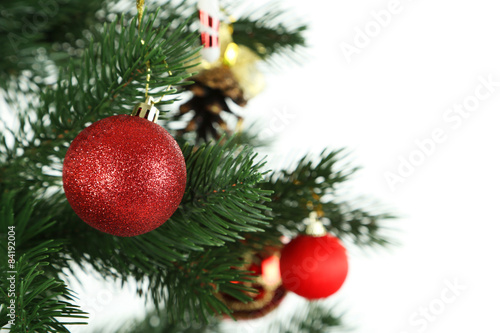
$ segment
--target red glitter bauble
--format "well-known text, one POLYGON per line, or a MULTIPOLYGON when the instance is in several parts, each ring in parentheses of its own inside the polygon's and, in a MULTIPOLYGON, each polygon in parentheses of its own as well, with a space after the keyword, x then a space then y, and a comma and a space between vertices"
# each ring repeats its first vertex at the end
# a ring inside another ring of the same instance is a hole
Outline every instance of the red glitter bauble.
POLYGON ((288 290, 308 299, 318 299, 327 297, 333 294, 340 289, 346 278, 348 270, 348 264, 346 250, 337 238, 331 235, 327 234, 320 237, 305 235, 300 235, 285 246, 282 251, 280 263, 280 269, 284 287, 288 290))
POLYGON ((177 208, 184 194, 186 183, 186 167, 182 152, 173 137, 162 127, 148 120, 136 116, 118 115, 103 119, 84 129, 72 142, 66 154, 63 167, 63 182, 65 193, 69 203, 78 216, 89 225, 104 232, 118 236, 134 236, 146 233, 157 228, 167 221, 177 208))

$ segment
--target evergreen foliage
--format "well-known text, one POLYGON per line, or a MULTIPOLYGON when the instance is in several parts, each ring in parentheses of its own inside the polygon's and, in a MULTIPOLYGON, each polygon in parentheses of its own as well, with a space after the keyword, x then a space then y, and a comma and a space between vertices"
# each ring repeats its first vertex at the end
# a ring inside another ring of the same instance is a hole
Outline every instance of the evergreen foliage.
POLYGON ((4 1, 0 6, 0 52, 0 84, 1 88, 12 77, 17 77, 21 75, 29 75, 34 82, 41 83, 48 73, 48 68, 54 60, 57 64, 67 62, 69 58, 78 54, 79 46, 89 28, 104 20, 103 12, 98 10, 103 9, 103 2, 96 0, 78 1, 56 0, 41 1, 35 0, 20 0, 18 1, 4 1))
POLYGON ((233 39, 235 43, 247 46, 263 59, 268 61, 272 58, 281 57, 285 56, 296 60, 298 52, 307 45, 303 35, 308 26, 296 18, 292 19, 288 17, 289 13, 281 9, 275 1, 269 5, 261 7, 239 18, 232 24, 233 30, 233 39))
POLYGON ((6 241, 8 228, 14 226, 15 238, 13 242, 1 241, 0 254, 3 258, 3 262, 7 262, 9 245, 15 248, 15 269, 7 268, 2 262, 2 270, 0 286, 0 327, 11 326, 11 332, 70 332, 64 325, 69 323, 76 324, 82 324, 86 322, 74 320, 87 318, 84 313, 75 302, 75 298, 72 292, 58 276, 57 273, 69 258, 63 258, 60 251, 64 242, 60 240, 43 240, 42 235, 56 223, 49 217, 35 217, 33 212, 40 207, 30 201, 30 196, 16 191, 2 191, 0 202, 0 237, 6 241), (9 312, 7 305, 11 304, 11 299, 15 299, 16 316, 12 325, 13 318, 7 316, 9 312), (15 291, 11 291, 11 281, 6 278, 14 276, 15 291), (65 318, 72 318, 66 323, 65 318), (11 297, 14 292, 16 297, 11 297), (9 273, 14 270, 15 274, 9 273))
MULTIPOLYGON (((114 2, 53 0, 49 1, 22 0, 2 4, 0 10, 0 40, 4 46, 0 51, 0 92, 8 107, 0 114, 15 116, 14 126, 4 123, 0 136, 0 257, 0 271, 6 273, 7 246, 4 241, 9 226, 16 226, 17 316, 15 332, 69 332, 67 322, 80 323, 85 315, 63 278, 75 264, 84 268, 89 264, 104 278, 111 278, 123 283, 131 278, 137 281, 139 294, 156 305, 158 311, 136 325, 134 332, 217 332, 219 315, 231 312, 214 294, 220 291, 244 301, 249 301, 248 288, 238 283, 250 279, 251 272, 233 269, 242 265, 244 254, 251 249, 258 250, 269 244, 278 244, 282 233, 291 236, 305 229, 304 220, 312 210, 321 209, 329 223, 326 228, 341 238, 363 246, 387 244, 382 225, 388 214, 373 214, 337 198, 335 189, 355 171, 339 167, 340 151, 325 152, 319 158, 305 157, 289 170, 267 172, 264 161, 258 159, 251 146, 255 137, 243 135, 200 146, 184 143, 183 149, 188 175, 186 191, 178 210, 163 226, 147 234, 131 238, 121 238, 99 232, 81 221, 66 202, 62 188, 61 174, 64 157, 71 140, 90 123, 115 114, 130 114, 133 106, 144 99, 146 83, 149 95, 163 100, 156 105, 165 110, 171 108, 189 79, 199 48, 198 34, 193 30, 194 8, 188 0, 171 3, 154 2, 140 25, 127 8, 121 16, 115 15, 119 7, 114 2), (39 14, 44 12, 49 20, 29 33, 26 22, 36 22, 39 14), (153 330, 148 324, 153 316, 158 316, 162 330, 153 330), (12 43, 13 35, 21 38, 12 43)), ((268 62, 275 56, 293 57, 304 44, 305 25, 291 25, 282 11, 272 6, 243 16, 233 24, 235 42, 248 46, 268 62)), ((340 322, 337 316, 313 306, 310 311, 318 316, 324 327, 334 327, 340 322)), ((0 327, 5 327, 7 297, 6 279, 2 277, 1 288, 0 327)))
POLYGON ((269 181, 265 183, 264 188, 273 189, 274 193, 270 206, 274 225, 279 226, 278 232, 284 232, 294 236, 305 229, 304 221, 312 210, 320 212, 320 217, 324 217, 327 221, 325 227, 336 236, 360 246, 387 245, 389 241, 384 233, 385 229, 380 222, 394 217, 390 214, 384 213, 373 213, 362 208, 356 207, 338 197, 336 190, 356 172, 357 168, 346 166, 337 166, 343 162, 343 149, 332 151, 324 151, 317 162, 312 156, 305 156, 290 170, 282 170, 271 175, 269 181))

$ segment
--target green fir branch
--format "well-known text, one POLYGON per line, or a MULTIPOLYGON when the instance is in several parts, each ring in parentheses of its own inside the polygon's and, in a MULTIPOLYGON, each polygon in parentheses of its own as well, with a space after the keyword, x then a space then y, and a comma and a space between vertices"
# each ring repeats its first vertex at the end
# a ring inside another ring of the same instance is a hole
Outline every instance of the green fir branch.
MULTIPOLYGON (((280 243, 280 235, 292 236, 305 230, 304 220, 312 210, 322 210, 327 230, 362 247, 388 243, 384 222, 392 215, 372 212, 339 198, 337 188, 357 170, 341 163, 342 151, 325 151, 319 158, 305 157, 292 169, 268 174, 262 171, 264 164, 249 147, 240 146, 243 141, 258 142, 247 133, 233 139, 196 147, 185 144, 183 150, 188 174, 186 191, 178 210, 164 225, 147 234, 130 238, 115 237, 91 228, 75 214, 65 199, 61 182, 62 163, 69 144, 80 131, 91 123, 114 114, 130 114, 133 105, 144 99, 148 64, 151 70, 149 94, 157 99, 166 94, 159 107, 164 109, 178 99, 179 90, 186 84, 199 44, 193 20, 196 9, 189 0, 181 0, 175 3, 160 1, 150 4, 158 9, 155 14, 145 16, 139 29, 131 11, 107 23, 117 9, 110 8, 114 1, 77 0, 62 7, 48 26, 29 38, 16 54, 7 38, 10 32, 19 33, 24 27, 12 17, 33 19, 40 7, 52 1, 22 0, 0 5, 0 39, 6 42, 0 54, 6 61, 0 65, 0 86, 10 109, 16 112, 18 123, 13 127, 5 126, 0 133, 0 238, 5 239, 8 225, 16 225, 17 279, 17 325, 12 332, 70 332, 65 326, 86 317, 74 302, 72 293, 59 277, 73 262, 83 267, 89 264, 104 277, 111 277, 124 283, 130 278, 137 282, 139 294, 155 304, 157 312, 148 317, 158 316, 159 324, 137 323, 129 332, 212 332, 217 330, 220 315, 230 315, 230 311, 215 295, 221 291, 243 301, 251 301, 247 294, 250 289, 235 281, 248 281, 250 272, 234 269, 242 266, 245 252, 280 243), (52 77, 47 69, 55 64, 62 65, 58 78, 52 77)), ((277 56, 296 57, 305 45, 305 25, 290 18, 289 14, 272 4, 243 16, 233 24, 235 43, 247 46, 269 63, 277 56)), ((340 328, 340 316, 314 302, 307 311, 288 322, 277 325, 279 332, 324 332, 331 328, 340 328)), ((0 285, 1 304, 8 304, 6 278, 2 277, 0 285)), ((5 305, 0 310, 0 327, 7 325, 5 305)), ((0 255, 6 259, 8 249, 2 240, 0 255)))
POLYGON ((233 31, 233 39, 235 43, 246 46, 252 50, 264 60, 269 61, 277 56, 285 56, 291 59, 296 59, 300 52, 306 45, 304 34, 308 27, 306 24, 302 23, 288 11, 280 9, 277 2, 273 2, 269 4, 259 8, 244 15, 232 23, 233 31))
POLYGON ((70 1, 56 0, 39 1, 35 0, 17 0, 19 1, 3 2, 0 6, 0 50, 0 87, 5 88, 8 81, 15 80, 21 75, 30 75, 35 82, 41 82, 51 73, 50 68, 67 62, 73 56, 78 55, 78 50, 76 45, 82 42, 89 26, 95 26, 105 19, 105 15, 97 15, 96 12, 105 8, 101 0, 74 0, 70 1))
POLYGON ((278 332, 283 333, 322 333, 347 331, 347 329, 343 322, 343 314, 338 315, 335 307, 325 305, 323 302, 316 302, 309 302, 306 307, 296 310, 292 315, 271 324, 268 331, 270 333, 278 332))
MULTIPOLYGON (((160 313, 155 312, 151 312, 141 321, 136 320, 131 323, 124 324, 118 331, 121 333, 222 333, 220 326, 220 321, 211 317, 208 323, 198 322, 194 321, 186 323, 170 322, 167 316, 167 310, 163 309, 160 313)), ((93 333, 104 333, 109 331, 101 330, 93 333)))
POLYGON ((272 191, 259 189, 259 185, 263 180, 262 168, 264 163, 255 161, 257 155, 247 146, 239 147, 235 146, 230 142, 223 145, 220 143, 205 145, 194 151, 192 146, 187 146, 184 150, 188 175, 188 181, 183 202, 172 218, 178 225, 193 229, 184 231, 201 234, 206 230, 209 241, 206 245, 223 245, 225 241, 232 241, 243 238, 238 233, 263 231, 259 226, 265 226, 267 218, 262 212, 268 209, 262 201, 269 201, 268 197, 272 191))
POLYGON ((163 276, 156 276, 157 280, 151 280, 149 287, 159 291, 163 285, 164 295, 160 293, 155 296, 165 300, 164 309, 167 322, 171 325, 195 322, 200 323, 209 323, 214 318, 223 314, 230 315, 231 311, 227 308, 225 304, 216 297, 217 293, 222 292, 230 294, 246 303, 252 299, 243 292, 254 290, 233 281, 248 281, 251 273, 233 268, 244 264, 242 257, 238 257, 235 252, 223 247, 209 249, 204 252, 193 253, 183 262, 179 262, 175 271, 164 272, 163 276))
POLYGON ((219 277, 213 276, 214 272, 238 265, 240 259, 234 256, 236 252, 227 250, 229 242, 241 247, 240 241, 248 234, 262 231, 269 221, 264 213, 267 209, 263 203, 267 201, 271 192, 258 188, 263 179, 261 162, 255 162, 255 154, 248 148, 237 148, 230 143, 220 143, 202 146, 195 151, 189 146, 185 146, 184 151, 188 173, 186 192, 178 210, 164 225, 147 234, 129 238, 115 237, 93 229, 79 219, 66 202, 53 196, 42 206, 42 211, 53 209, 54 202, 61 200, 55 226, 45 232, 43 238, 68 240, 63 252, 81 266, 88 262, 102 275, 125 281, 130 277, 136 279, 142 290, 147 290, 146 295, 159 307, 166 298, 175 305, 168 308, 178 314, 177 308, 198 309, 190 312, 206 315, 214 311, 227 311, 213 296, 214 284, 220 289, 237 294, 240 287, 229 281, 241 281, 240 272, 221 272, 219 277), (203 274, 195 273, 194 267, 180 273, 179 267, 186 267, 195 262, 197 268, 202 267, 203 274))
POLYGON ((128 23, 121 18, 104 27, 103 34, 95 37, 82 57, 78 66, 71 63, 61 74, 56 84, 48 87, 42 92, 39 102, 27 105, 22 100, 10 106, 18 112, 19 125, 17 131, 13 130, 10 135, 14 140, 14 144, 10 147, 5 140, 1 149, 6 155, 0 161, 5 171, 4 181, 14 187, 21 185, 44 190, 54 185, 60 185, 60 176, 62 164, 68 144, 83 128, 100 119, 115 114, 131 113, 133 106, 138 102, 144 100, 145 88, 147 80, 147 64, 149 60, 151 70, 150 89, 149 94, 155 98, 168 95, 159 105, 173 103, 178 93, 176 88, 185 84, 185 79, 190 76, 186 71, 189 62, 196 53, 192 46, 196 39, 195 35, 187 32, 184 26, 178 27, 174 33, 167 35, 168 26, 160 29, 153 28, 156 14, 147 17, 138 32, 135 19, 128 23))
POLYGON ((10 332, 16 333, 39 332, 70 332, 64 325, 86 324, 78 320, 87 318, 85 313, 74 303, 75 297, 62 280, 55 274, 52 266, 54 259, 58 257, 63 243, 57 240, 35 241, 33 240, 53 225, 49 218, 35 219, 32 214, 39 206, 28 201, 28 195, 3 191, 1 199, 0 219, 1 239, 0 254, 3 258, 8 258, 8 251, 15 247, 15 268, 7 267, 7 259, 1 261, 2 279, 0 285, 1 308, 0 315, 0 328, 10 327, 10 332), (14 243, 7 242, 8 230, 12 230, 16 233, 14 243), (12 311, 6 307, 12 304, 15 306, 15 317, 6 316, 12 311), (10 280, 14 281, 15 289, 13 292, 10 280), (25 203, 21 207, 19 203, 25 203))
POLYGON ((271 188, 275 191, 270 206, 272 208, 273 224, 278 233, 283 232, 293 235, 304 231, 305 227, 304 221, 309 215, 311 211, 320 211, 324 212, 325 228, 340 238, 349 240, 360 246, 369 245, 384 245, 390 242, 385 234, 386 228, 383 222, 394 217, 390 214, 384 213, 373 213, 349 203, 339 199, 336 191, 340 184, 348 180, 357 169, 349 167, 348 165, 338 166, 341 162, 343 149, 329 152, 325 151, 320 155, 320 159, 316 162, 308 156, 303 157, 292 171, 284 170, 272 174, 265 186, 266 190, 271 188))
MULTIPOLYGON (((68 240, 63 252, 81 265, 88 261, 102 275, 124 280, 131 275, 141 284, 159 276, 158 283, 149 293, 158 305, 165 296, 160 289, 168 288, 168 283, 183 281, 174 274, 167 275, 174 280, 161 280, 161 273, 176 271, 176 262, 185 262, 193 251, 200 252, 207 246, 218 246, 243 238, 242 233, 261 231, 267 219, 263 213, 269 191, 260 190, 257 185, 263 178, 261 171, 262 163, 254 163, 255 156, 249 148, 239 149, 220 144, 205 146, 195 150, 187 145, 184 150, 188 172, 188 181, 186 195, 176 214, 160 228, 146 235, 127 239, 115 237, 96 231, 85 224, 73 213, 61 192, 60 169, 68 143, 86 124, 117 112, 123 112, 122 106, 142 99, 146 76, 146 61, 150 62, 153 74, 150 84, 153 96, 163 94, 156 89, 183 82, 187 75, 183 64, 195 54, 184 50, 193 43, 193 36, 184 34, 184 28, 179 26, 176 33, 165 36, 167 28, 153 29, 154 16, 150 16, 137 33, 134 20, 128 26, 121 19, 106 27, 102 37, 97 36, 83 55, 80 66, 70 66, 67 72, 62 74, 57 84, 43 93, 40 105, 33 117, 28 117, 28 111, 20 112, 21 131, 17 132, 14 148, 4 146, 11 158, 2 165, 2 182, 9 187, 18 186, 53 190, 51 195, 44 196, 42 202, 43 212, 54 214, 57 223, 43 234, 40 239, 68 240), (51 175, 43 171, 50 166, 55 170, 51 175)), ((205 300, 191 297, 191 304, 212 304, 218 311, 224 308, 213 299, 205 300)), ((193 295, 193 290, 187 289, 188 294, 193 295)))

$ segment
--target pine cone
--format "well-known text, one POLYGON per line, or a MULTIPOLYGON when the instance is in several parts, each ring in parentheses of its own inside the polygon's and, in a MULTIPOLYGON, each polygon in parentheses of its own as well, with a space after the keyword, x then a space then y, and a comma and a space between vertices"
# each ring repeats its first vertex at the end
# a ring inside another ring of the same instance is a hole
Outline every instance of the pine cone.
POLYGON ((232 111, 226 102, 226 98, 230 98, 235 103, 240 106, 245 106, 247 101, 243 96, 243 92, 232 72, 231 69, 225 66, 221 66, 204 71, 197 75, 191 78, 195 83, 186 88, 193 93, 193 97, 188 101, 180 106, 178 118, 179 117, 193 110, 194 114, 180 134, 187 132, 196 131, 197 139, 207 141, 212 137, 216 139, 220 138, 222 133, 232 134, 226 123, 220 115, 223 111, 233 115, 239 119, 242 119, 232 111))

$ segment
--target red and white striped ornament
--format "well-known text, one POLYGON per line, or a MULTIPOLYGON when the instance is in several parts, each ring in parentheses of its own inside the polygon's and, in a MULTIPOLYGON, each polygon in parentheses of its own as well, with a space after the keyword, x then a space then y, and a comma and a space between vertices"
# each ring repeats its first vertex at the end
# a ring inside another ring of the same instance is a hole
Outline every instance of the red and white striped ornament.
POLYGON ((220 56, 219 29, 220 22, 219 13, 219 0, 199 0, 198 4, 200 23, 201 43, 204 47, 201 51, 202 58, 210 63, 212 63, 218 60, 220 56))

